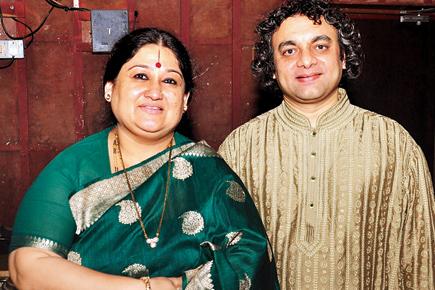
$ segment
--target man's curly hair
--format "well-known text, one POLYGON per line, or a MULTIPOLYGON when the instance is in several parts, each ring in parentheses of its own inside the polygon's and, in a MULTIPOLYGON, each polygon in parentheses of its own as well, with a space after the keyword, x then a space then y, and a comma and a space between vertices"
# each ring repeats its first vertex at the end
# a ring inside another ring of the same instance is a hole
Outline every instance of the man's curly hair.
POLYGON ((255 45, 255 56, 252 65, 253 73, 259 77, 264 87, 278 93, 280 90, 277 83, 273 78, 275 70, 273 55, 272 37, 283 21, 292 16, 299 15, 304 15, 317 24, 321 24, 321 17, 323 16, 326 22, 335 27, 337 31, 341 57, 345 56, 346 68, 343 75, 349 79, 357 78, 361 73, 362 69, 363 55, 360 34, 349 17, 339 10, 330 6, 328 2, 323 0, 288 0, 280 7, 271 12, 265 19, 257 25, 256 29, 259 39, 255 45))

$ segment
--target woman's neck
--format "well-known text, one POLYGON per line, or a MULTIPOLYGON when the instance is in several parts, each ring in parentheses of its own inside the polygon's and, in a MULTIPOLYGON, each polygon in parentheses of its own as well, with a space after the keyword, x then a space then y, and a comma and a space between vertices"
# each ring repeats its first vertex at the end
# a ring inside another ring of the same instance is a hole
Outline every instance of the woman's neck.
POLYGON ((119 125, 112 130, 113 135, 112 144, 115 137, 115 130, 118 135, 119 143, 119 150, 121 150, 122 157, 124 162, 125 168, 132 166, 141 162, 159 153, 169 147, 172 143, 174 132, 173 132, 157 139, 152 139, 139 136, 136 135, 125 127, 119 125))

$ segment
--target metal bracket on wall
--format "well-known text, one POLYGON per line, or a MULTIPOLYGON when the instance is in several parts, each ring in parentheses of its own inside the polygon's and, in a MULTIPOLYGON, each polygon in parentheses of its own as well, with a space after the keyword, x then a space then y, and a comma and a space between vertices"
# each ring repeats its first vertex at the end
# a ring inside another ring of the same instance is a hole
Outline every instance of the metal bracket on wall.
POLYGON ((128 33, 128 10, 92 10, 91 12, 92 46, 93 52, 97 52, 101 53, 106 52, 110 52, 115 42, 128 33))

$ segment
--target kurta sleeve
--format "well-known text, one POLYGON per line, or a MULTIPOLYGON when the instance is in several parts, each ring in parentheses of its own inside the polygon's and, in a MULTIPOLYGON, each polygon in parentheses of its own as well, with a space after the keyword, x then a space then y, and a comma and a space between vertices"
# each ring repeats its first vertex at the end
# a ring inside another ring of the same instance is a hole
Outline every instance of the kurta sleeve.
POLYGON ((398 283, 401 289, 432 289, 435 284, 435 210, 434 193, 430 175, 425 158, 421 150, 414 142, 411 141, 409 157, 404 163, 405 168, 402 187, 406 202, 404 203, 403 234, 400 263, 400 275, 398 283))
POLYGON ((10 252, 20 247, 35 247, 47 249, 65 257, 72 242, 75 230, 75 223, 70 210, 68 198, 70 193, 73 191, 74 183, 68 176, 65 163, 62 160, 61 154, 48 164, 48 165, 40 174, 28 190, 25 195, 19 207, 15 220, 11 242, 10 252))
POLYGON ((223 180, 217 185, 213 195, 212 215, 209 219, 209 224, 207 228, 207 240, 201 244, 204 253, 208 257, 208 261, 197 268, 186 272, 183 278, 183 288, 188 289, 279 289, 274 262, 268 239, 257 211, 247 191, 239 179, 234 175, 223 180))

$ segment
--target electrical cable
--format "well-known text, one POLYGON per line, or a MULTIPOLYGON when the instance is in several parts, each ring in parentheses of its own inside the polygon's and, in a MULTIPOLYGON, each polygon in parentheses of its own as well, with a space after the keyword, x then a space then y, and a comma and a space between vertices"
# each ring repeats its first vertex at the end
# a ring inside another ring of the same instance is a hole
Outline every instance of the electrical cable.
POLYGON ((4 66, 0 66, 0 69, 4 69, 10 67, 15 61, 15 57, 12 57, 11 61, 6 65, 4 66))
POLYGON ((90 11, 90 9, 86 8, 82 8, 70 7, 60 3, 54 0, 44 0, 51 6, 56 8, 65 10, 66 12, 71 11, 90 11))
MULTIPOLYGON (((30 26, 15 17, 12 17, 12 21, 13 19, 14 21, 19 23, 26 27, 30 32, 33 32, 30 26)), ((32 33, 30 36, 31 38, 27 44, 24 44, 24 49, 26 49, 30 46, 34 39, 34 35, 32 33)))
POLYGON ((18 37, 13 36, 7 31, 5 26, 2 12, 0 6, 0 19, 1 25, 5 33, 10 39, 17 40, 22 40, 24 39, 32 36, 40 30, 45 23, 51 13, 54 9, 55 7, 52 6, 45 17, 44 18, 37 28, 26 35, 18 37))

